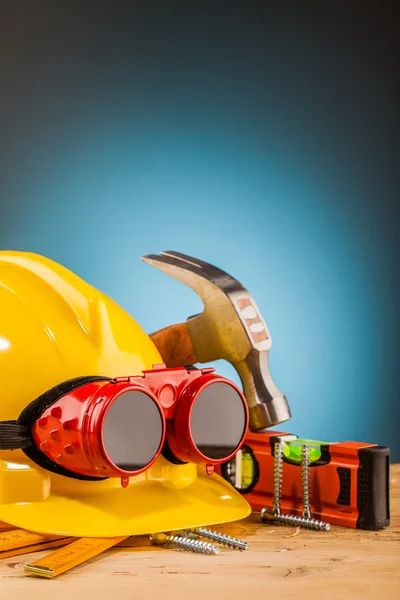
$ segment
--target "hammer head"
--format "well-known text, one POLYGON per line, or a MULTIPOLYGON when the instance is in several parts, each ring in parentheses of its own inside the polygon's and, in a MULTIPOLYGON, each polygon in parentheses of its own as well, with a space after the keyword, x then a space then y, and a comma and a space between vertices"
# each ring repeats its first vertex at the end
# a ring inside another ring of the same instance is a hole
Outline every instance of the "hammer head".
POLYGON ((268 356, 271 345, 271 339, 264 321, 250 293, 235 279, 220 269, 208 263, 180 253, 170 251, 144 256, 142 260, 186 284, 199 294, 204 304, 204 310, 201 314, 188 318, 187 325, 190 337, 197 359, 201 363, 222 359, 229 361, 236 369, 241 379, 250 414, 250 429, 257 430, 279 424, 289 419, 291 415, 286 398, 273 383, 268 364, 268 356))

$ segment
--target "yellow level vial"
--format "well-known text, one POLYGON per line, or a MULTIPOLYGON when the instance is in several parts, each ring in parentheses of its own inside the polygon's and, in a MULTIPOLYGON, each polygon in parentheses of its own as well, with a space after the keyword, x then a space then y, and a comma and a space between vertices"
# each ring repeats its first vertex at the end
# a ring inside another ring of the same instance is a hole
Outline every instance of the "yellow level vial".
POLYGON ((25 566, 25 573, 29 575, 33 575, 46 578, 53 578, 77 566, 109 549, 128 537, 128 535, 114 538, 85 538, 79 539, 65 547, 60 549, 33 563, 25 566))
POLYGON ((60 536, 49 535, 45 535, 27 531, 22 529, 16 529, 11 531, 0 533, 0 552, 11 550, 18 548, 25 547, 51 540, 60 539, 60 536))

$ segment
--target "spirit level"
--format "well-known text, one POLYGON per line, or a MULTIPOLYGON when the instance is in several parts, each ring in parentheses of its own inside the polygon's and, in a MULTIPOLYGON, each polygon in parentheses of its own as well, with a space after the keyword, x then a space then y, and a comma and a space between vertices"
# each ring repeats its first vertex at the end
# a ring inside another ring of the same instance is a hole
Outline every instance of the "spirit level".
POLYGON ((283 477, 281 499, 281 509, 283 513, 301 515, 302 505, 301 470, 301 446, 307 444, 309 448, 310 458, 311 500, 311 513, 315 517, 331 524, 354 528, 377 530, 387 526, 390 522, 389 505, 389 448, 367 443, 353 442, 330 443, 312 440, 305 440, 284 432, 268 431, 255 433, 248 432, 243 446, 236 456, 217 469, 237 490, 244 494, 255 512, 265 507, 273 509, 273 463, 274 443, 281 441, 283 446, 283 477))

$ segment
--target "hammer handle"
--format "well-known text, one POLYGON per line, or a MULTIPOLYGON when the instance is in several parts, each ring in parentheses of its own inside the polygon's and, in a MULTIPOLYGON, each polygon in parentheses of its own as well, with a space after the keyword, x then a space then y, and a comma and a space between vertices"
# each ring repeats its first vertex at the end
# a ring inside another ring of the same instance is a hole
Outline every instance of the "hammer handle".
POLYGON ((150 334, 150 337, 160 353, 164 362, 167 367, 176 367, 194 364, 199 361, 195 355, 193 347, 187 327, 187 323, 172 325, 150 334))

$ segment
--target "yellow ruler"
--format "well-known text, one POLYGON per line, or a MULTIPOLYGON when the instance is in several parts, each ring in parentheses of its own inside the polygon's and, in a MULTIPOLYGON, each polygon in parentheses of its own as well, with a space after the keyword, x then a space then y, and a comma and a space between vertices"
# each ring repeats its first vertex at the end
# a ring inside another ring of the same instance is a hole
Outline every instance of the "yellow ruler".
POLYGON ((8 524, 1 521, 0 522, 0 532, 13 530, 16 529, 14 526, 8 524))
POLYGON ((17 548, 26 547, 52 540, 57 540, 64 536, 44 535, 20 529, 15 529, 11 531, 0 533, 0 552, 12 550, 17 548))
POLYGON ((164 549, 160 546, 155 546, 151 545, 149 535, 145 536, 139 536, 129 537, 124 540, 116 545, 115 548, 117 549, 140 548, 141 551, 152 551, 152 552, 164 549))
POLYGON ((63 546, 68 544, 74 540, 74 538, 58 538, 60 539, 55 539, 45 542, 31 545, 27 547, 21 547, 8 550, 0 552, 0 560, 24 554, 31 553, 43 550, 51 549, 51 548, 63 546))
POLYGON ((53 578, 69 570, 98 555, 117 544, 129 536, 122 536, 114 538, 85 538, 79 539, 65 547, 58 550, 35 562, 25 566, 25 573, 29 575, 33 575, 46 578, 53 578))

